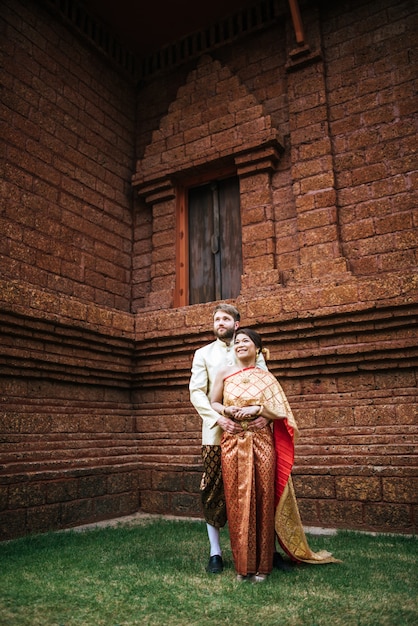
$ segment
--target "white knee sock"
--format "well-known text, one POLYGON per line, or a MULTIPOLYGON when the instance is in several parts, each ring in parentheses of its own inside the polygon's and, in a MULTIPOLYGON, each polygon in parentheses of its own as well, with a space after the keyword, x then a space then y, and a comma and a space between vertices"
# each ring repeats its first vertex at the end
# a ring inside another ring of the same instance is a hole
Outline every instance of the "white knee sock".
POLYGON ((220 545, 220 533, 219 529, 207 523, 207 529, 210 545, 210 556, 222 555, 222 551, 220 545))

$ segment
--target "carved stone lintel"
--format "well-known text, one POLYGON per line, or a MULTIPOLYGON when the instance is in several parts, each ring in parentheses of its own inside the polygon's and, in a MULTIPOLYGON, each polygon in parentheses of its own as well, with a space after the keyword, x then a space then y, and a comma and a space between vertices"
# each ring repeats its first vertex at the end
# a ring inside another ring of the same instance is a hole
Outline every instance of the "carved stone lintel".
POLYGON ((277 141, 271 144, 263 145, 258 148, 236 156, 235 161, 238 176, 244 176, 265 171, 270 171, 276 169, 280 158, 280 154, 283 150, 282 144, 277 141))
POLYGON ((162 179, 146 183, 137 187, 137 191, 139 196, 145 199, 145 202, 149 204, 154 204, 175 198, 175 190, 171 180, 167 178, 162 179))

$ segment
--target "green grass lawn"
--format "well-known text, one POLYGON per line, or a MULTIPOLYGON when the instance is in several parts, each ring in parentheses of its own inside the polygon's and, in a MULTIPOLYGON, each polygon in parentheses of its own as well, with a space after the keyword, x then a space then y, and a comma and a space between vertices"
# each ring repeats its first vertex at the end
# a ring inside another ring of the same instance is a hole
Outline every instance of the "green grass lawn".
POLYGON ((343 563, 318 566, 297 564, 290 572, 274 571, 267 582, 258 584, 236 582, 226 529, 222 534, 226 569, 222 575, 208 575, 204 570, 208 556, 208 544, 204 522, 149 519, 138 524, 96 529, 80 532, 74 531, 32 536, 0 544, 0 626, 100 626, 147 625, 199 626, 229 624, 244 626, 397 626, 418 625, 417 538, 397 536, 374 536, 345 532, 332 536, 309 536, 312 549, 329 549, 343 563))

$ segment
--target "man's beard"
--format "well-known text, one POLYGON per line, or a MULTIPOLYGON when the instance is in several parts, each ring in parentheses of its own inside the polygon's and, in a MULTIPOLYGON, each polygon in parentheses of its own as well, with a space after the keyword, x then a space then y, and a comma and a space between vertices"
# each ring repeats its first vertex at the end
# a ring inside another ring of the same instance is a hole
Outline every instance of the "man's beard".
POLYGON ((220 330, 215 331, 215 336, 221 340, 230 342, 234 337, 235 331, 235 329, 221 329, 223 330, 218 331, 220 330))

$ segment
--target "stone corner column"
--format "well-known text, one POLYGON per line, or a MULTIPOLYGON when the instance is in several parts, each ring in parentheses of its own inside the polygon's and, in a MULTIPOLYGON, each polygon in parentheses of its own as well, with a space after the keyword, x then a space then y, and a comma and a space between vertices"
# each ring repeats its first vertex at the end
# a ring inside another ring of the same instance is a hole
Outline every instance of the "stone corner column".
POLYGON ((277 167, 283 147, 277 136, 269 143, 235 157, 235 162, 240 183, 240 195, 242 234, 243 264, 243 274, 241 278, 241 296, 248 298, 270 290, 274 286, 280 284, 281 278, 280 273, 276 266, 275 235, 274 213, 272 203, 271 175, 277 167))
POLYGON ((319 279, 329 276, 349 275, 348 262, 343 256, 339 234, 336 184, 335 179, 332 147, 328 117, 327 95, 324 63, 321 50, 321 39, 318 6, 312 5, 303 9, 302 17, 304 22, 306 38, 303 46, 295 47, 294 35, 289 23, 287 32, 288 62, 286 68, 288 80, 289 120, 291 153, 291 175, 297 215, 297 228, 299 241, 300 265, 291 272, 287 272, 288 278, 302 281, 308 278, 319 279))

